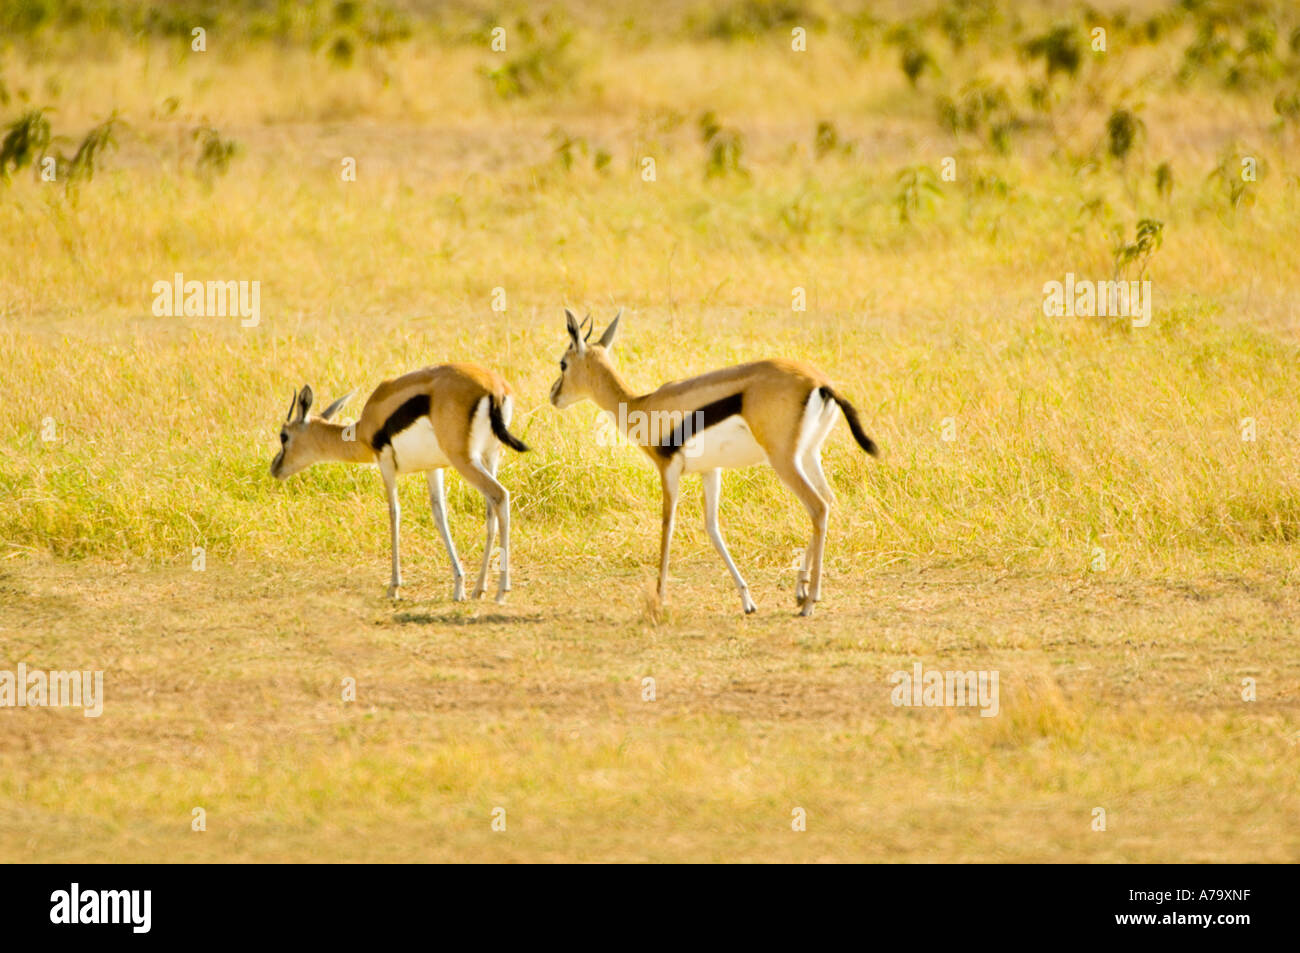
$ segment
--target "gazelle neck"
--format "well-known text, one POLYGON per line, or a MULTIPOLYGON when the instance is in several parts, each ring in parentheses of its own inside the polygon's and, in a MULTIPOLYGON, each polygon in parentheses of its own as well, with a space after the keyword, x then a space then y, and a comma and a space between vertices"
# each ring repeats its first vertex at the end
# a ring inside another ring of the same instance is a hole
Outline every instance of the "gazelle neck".
POLYGON ((603 410, 618 416, 620 407, 627 408, 638 400, 626 386, 613 367, 605 360, 592 361, 591 397, 593 401, 603 410))
POLYGON ((355 425, 334 423, 317 418, 309 422, 309 431, 317 458, 322 461, 335 461, 355 463, 375 463, 375 455, 369 446, 357 438, 355 425))

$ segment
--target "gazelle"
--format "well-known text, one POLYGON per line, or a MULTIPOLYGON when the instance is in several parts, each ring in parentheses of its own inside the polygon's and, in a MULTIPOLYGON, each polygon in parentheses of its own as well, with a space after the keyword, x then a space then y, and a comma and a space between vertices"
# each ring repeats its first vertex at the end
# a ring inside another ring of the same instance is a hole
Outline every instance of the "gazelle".
POLYGON ((369 397, 355 425, 332 421, 355 391, 333 402, 318 416, 309 414, 314 396, 308 385, 292 398, 289 413, 280 431, 281 448, 271 465, 271 474, 281 481, 317 462, 377 463, 387 491, 392 553, 389 596, 397 599, 402 582, 399 553, 400 515, 396 477, 407 473, 426 472, 433 516, 453 567, 455 601, 465 600, 464 575, 447 522, 442 469, 453 466, 486 500, 486 540, 482 564, 472 598, 481 598, 486 588, 496 523, 500 522, 500 577, 497 601, 503 603, 510 588, 509 559, 510 500, 508 491, 495 479, 502 443, 521 453, 529 449, 508 431, 513 403, 509 386, 497 373, 473 364, 456 363, 424 368, 380 384, 369 397))
POLYGON ((662 522, 658 593, 664 599, 681 475, 700 472, 703 480, 706 529, 738 588, 745 614, 757 610, 747 585, 731 557, 719 529, 717 519, 722 469, 768 463, 805 506, 813 524, 813 535, 804 555, 794 594, 802 616, 810 616, 820 596, 826 526, 834 495, 821 469, 821 448, 835 421, 837 408, 842 412, 858 445, 874 456, 878 448, 864 432, 856 410, 831 387, 826 377, 805 363, 779 359, 743 364, 665 385, 648 394, 636 396, 629 391, 611 364, 610 351, 618 328, 621 310, 594 344, 589 342, 593 328, 565 309, 569 345, 560 363, 561 375, 550 390, 550 402, 560 410, 587 398, 615 417, 624 436, 642 448, 658 470, 662 485, 662 522))

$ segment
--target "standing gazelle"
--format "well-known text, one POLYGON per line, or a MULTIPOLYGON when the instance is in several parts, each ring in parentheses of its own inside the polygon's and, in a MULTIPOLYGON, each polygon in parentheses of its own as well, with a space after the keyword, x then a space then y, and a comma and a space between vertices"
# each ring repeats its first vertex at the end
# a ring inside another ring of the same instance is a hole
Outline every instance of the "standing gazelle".
POLYGON ((529 449, 508 431, 513 402, 510 388, 501 376, 478 365, 459 363, 428 367, 379 384, 367 401, 355 426, 331 421, 353 394, 338 399, 318 416, 309 416, 314 394, 307 385, 295 396, 280 432, 281 449, 271 464, 271 475, 282 480, 315 463, 327 461, 377 463, 386 487, 390 520, 392 568, 389 596, 397 598, 402 583, 399 554, 400 509, 396 480, 399 475, 426 471, 434 519, 452 563, 455 601, 465 600, 464 575, 447 522, 442 469, 452 465, 486 499, 486 538, 482 566, 472 598, 480 598, 486 589, 495 525, 500 520, 500 578, 497 601, 503 603, 510 588, 509 561, 509 492, 495 479, 502 442, 520 453, 529 449))
POLYGON ((804 505, 812 521, 813 533, 798 576, 795 595, 802 616, 810 616, 819 597, 827 522, 834 496, 821 468, 821 448, 835 420, 837 406, 845 417, 856 441, 868 454, 876 454, 876 446, 864 431, 854 408, 833 390, 824 376, 806 364, 787 360, 771 360, 739 365, 665 385, 647 395, 633 396, 615 371, 608 356, 620 321, 618 314, 595 344, 588 343, 591 335, 566 308, 569 345, 560 363, 561 375, 550 390, 550 403, 561 409, 587 397, 616 418, 623 435, 643 449, 660 472, 663 498, 661 548, 658 594, 662 600, 666 591, 670 546, 682 473, 702 473, 707 532, 737 585, 746 614, 756 610, 747 585, 728 552, 717 522, 722 468, 742 467, 767 462, 804 505))

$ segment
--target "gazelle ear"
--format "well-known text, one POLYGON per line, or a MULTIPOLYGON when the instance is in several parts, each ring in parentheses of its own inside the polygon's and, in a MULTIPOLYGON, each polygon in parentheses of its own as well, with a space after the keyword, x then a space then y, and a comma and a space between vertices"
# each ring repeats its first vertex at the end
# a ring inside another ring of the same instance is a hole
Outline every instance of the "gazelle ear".
POLYGON ((611 347, 616 336, 621 315, 621 308, 603 333, 598 343, 603 347, 607 349, 611 347))
POLYGON ((331 403, 321 414, 321 418, 328 421, 344 407, 356 393, 355 389, 331 403))
POLYGON ((585 342, 582 336, 580 326, 578 320, 571 310, 565 308, 566 322, 566 328, 571 339, 574 349, 580 353, 585 350, 585 342))
POLYGON ((296 402, 297 414, 295 419, 300 421, 305 419, 314 399, 312 389, 307 385, 304 386, 297 396, 296 402))

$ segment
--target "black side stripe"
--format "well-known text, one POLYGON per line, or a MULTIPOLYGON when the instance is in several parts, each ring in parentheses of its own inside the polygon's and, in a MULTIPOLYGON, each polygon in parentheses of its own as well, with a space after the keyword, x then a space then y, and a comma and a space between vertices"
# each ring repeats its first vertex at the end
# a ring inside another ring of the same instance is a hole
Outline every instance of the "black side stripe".
POLYGON ((421 394, 410 398, 398 407, 382 425, 372 438, 372 447, 377 454, 391 444, 393 437, 407 429, 422 417, 426 417, 430 414, 431 404, 429 395, 421 394))
POLYGON ((655 447, 656 453, 665 458, 671 458, 685 443, 691 437, 733 416, 741 414, 743 403, 743 394, 739 392, 685 414, 666 440, 655 447))

